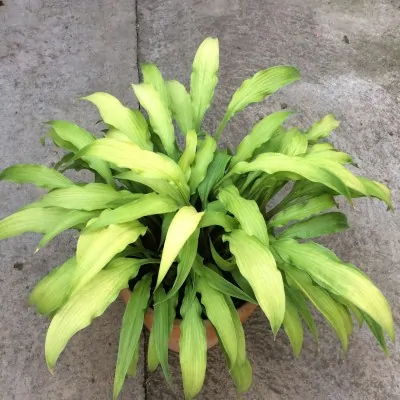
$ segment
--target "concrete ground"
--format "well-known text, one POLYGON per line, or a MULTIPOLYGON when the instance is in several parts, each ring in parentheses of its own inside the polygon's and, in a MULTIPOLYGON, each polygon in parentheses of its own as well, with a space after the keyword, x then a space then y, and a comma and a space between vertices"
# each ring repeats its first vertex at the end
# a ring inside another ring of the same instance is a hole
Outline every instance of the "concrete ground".
MULTIPOLYGON (((207 128, 211 131, 215 128, 231 95, 242 80, 258 70, 277 64, 294 64, 301 69, 304 79, 261 104, 251 107, 232 120, 225 133, 225 143, 236 144, 258 118, 285 105, 299 111, 298 122, 304 126, 331 111, 343 123, 332 138, 336 146, 355 156, 362 174, 386 182, 392 189, 396 209, 400 199, 400 29, 400 4, 398 0, 208 0, 102 0, 79 2, 61 0, 4 0, 0 5, 0 112, 1 122, 0 169, 17 162, 52 164, 60 155, 52 146, 40 146, 39 139, 44 132, 42 121, 65 118, 92 129, 97 117, 92 107, 74 100, 93 91, 108 91, 134 106, 129 84, 138 80, 137 64, 146 61, 157 62, 167 78, 177 78, 187 83, 194 50, 205 36, 219 36, 221 48, 221 73, 213 110, 207 114, 207 128)), ((110 399, 122 307, 119 301, 89 328, 75 336, 61 357, 54 376, 47 373, 42 349, 48 322, 26 306, 27 294, 39 278, 73 252, 74 236, 67 233, 34 256, 38 236, 29 235, 0 242, 0 364, 0 398, 6 400, 82 400, 110 399)), ((242 398, 258 400, 325 399, 400 399, 400 344, 392 345, 389 361, 381 353, 372 336, 365 328, 356 331, 350 342, 348 355, 344 355, 335 336, 326 324, 319 324, 321 340, 319 352, 308 333, 299 360, 294 358, 286 338, 281 333, 274 342, 265 318, 257 313, 246 324, 247 345, 254 372, 253 389, 242 398)), ((352 229, 325 240, 342 258, 353 261, 370 274, 392 304, 395 322, 399 323, 400 251, 400 218, 398 212, 389 213, 376 201, 361 200, 353 210, 345 206, 352 229)), ((142 353, 137 377, 126 382, 121 399, 181 399, 178 358, 171 354, 171 367, 177 378, 172 390, 165 384, 160 373, 148 374, 144 369, 145 359, 142 353)), ((235 392, 218 349, 209 351, 207 379, 199 399, 234 399, 235 392)), ((38 197, 39 190, 0 183, 0 217, 6 216, 23 204, 38 197)))

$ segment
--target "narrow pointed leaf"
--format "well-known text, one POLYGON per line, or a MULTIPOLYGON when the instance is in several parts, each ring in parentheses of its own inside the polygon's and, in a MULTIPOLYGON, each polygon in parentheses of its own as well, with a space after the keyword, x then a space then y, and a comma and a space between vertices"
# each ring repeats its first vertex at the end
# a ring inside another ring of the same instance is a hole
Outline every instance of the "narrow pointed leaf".
POLYGON ((64 188, 75 185, 74 183, 59 172, 51 168, 46 167, 42 165, 28 164, 16 164, 5 169, 0 172, 0 180, 5 180, 17 183, 31 183, 39 187, 50 189, 64 188))
POLYGON ((193 63, 190 85, 190 94, 193 111, 193 120, 196 131, 200 130, 201 124, 204 116, 212 101, 215 87, 218 81, 219 57, 219 44, 218 39, 214 38, 208 37, 200 45, 196 53, 193 63))
POLYGON ((237 113, 241 111, 250 104, 262 101, 268 96, 285 86, 301 78, 299 72, 296 68, 289 66, 277 66, 264 70, 260 71, 250 78, 244 81, 234 94, 229 104, 225 115, 217 131, 216 137, 219 138, 227 122, 237 113))
POLYGON ((193 290, 187 284, 182 305, 180 310, 182 317, 182 322, 180 326, 181 331, 179 344, 180 350, 179 354, 185 399, 191 400, 199 393, 203 385, 205 377, 207 358, 207 347, 206 330, 201 315, 201 306, 193 290))
POLYGON ((190 131, 194 129, 193 114, 191 100, 190 96, 183 85, 179 82, 175 80, 171 80, 166 83, 169 100, 169 107, 171 111, 173 117, 176 121, 181 132, 185 135, 190 131))
POLYGON ((154 372, 157 368, 159 364, 159 360, 157 354, 156 345, 154 336, 154 332, 152 329, 150 332, 148 344, 147 361, 147 368, 148 368, 150 372, 154 372))
POLYGON ((312 141, 316 141, 326 137, 330 134, 332 130, 336 129, 340 124, 340 122, 336 120, 333 115, 330 114, 313 124, 311 128, 308 130, 307 134, 308 140, 312 141))
POLYGON ((235 263, 235 268, 230 271, 231 274, 234 280, 243 291, 249 296, 253 298, 255 298, 253 290, 249 283, 243 276, 240 272, 239 268, 238 268, 235 263))
POLYGON ((389 351, 385 338, 384 333, 380 325, 375 322, 368 314, 361 312, 363 318, 366 322, 371 331, 375 337, 378 343, 387 357, 389 356, 389 351))
POLYGON ((227 261, 220 256, 216 250, 212 242, 211 237, 209 241, 210 246, 211 254, 215 263, 221 270, 226 271, 232 271, 236 266, 235 262, 230 261, 232 262, 227 261))
POLYGON ((244 232, 240 230, 236 230, 223 236, 223 240, 229 242, 230 250, 235 257, 240 272, 249 283, 253 290, 258 303, 270 322, 273 333, 276 334, 280 327, 284 317, 285 307, 285 296, 282 277, 280 271, 277 269, 275 260, 269 249, 256 238, 248 235, 244 232))
POLYGON ((118 296, 122 289, 128 287, 128 282, 131 277, 136 275, 140 266, 146 263, 146 260, 135 260, 135 262, 123 267, 106 269, 98 273, 94 279, 82 287, 75 295, 70 297, 63 307, 59 310, 51 321, 47 334, 45 346, 46 360, 49 369, 53 370, 57 359, 71 337, 80 330, 90 325, 93 319, 103 314, 106 309, 118 296))
POLYGON ((341 152, 334 150, 329 150, 325 151, 315 151, 310 153, 305 156, 306 159, 325 160, 333 161, 343 165, 344 164, 348 164, 353 162, 352 158, 347 154, 343 152, 341 152))
POLYGON ((217 146, 216 141, 211 136, 207 135, 204 140, 201 144, 195 158, 194 163, 192 167, 190 176, 189 183, 190 190, 192 194, 195 192, 199 185, 205 178, 207 174, 207 170, 213 159, 217 146))
POLYGON ((187 206, 181 208, 175 215, 172 220, 168 230, 162 255, 161 262, 156 285, 158 287, 164 278, 172 264, 186 242, 196 229, 204 213, 202 212, 197 212, 195 208, 191 206, 187 206))
POLYGON ((346 216, 338 212, 333 213, 329 213, 318 215, 297 223, 290 226, 279 235, 279 238, 290 238, 307 239, 319 237, 323 235, 340 232, 349 228, 346 216))
POLYGON ((163 102, 162 98, 153 85, 146 83, 132 85, 135 94, 143 108, 146 110, 149 116, 151 127, 160 139, 168 155, 174 159, 177 159, 177 150, 175 140, 174 128, 169 110, 163 102))
POLYGON ((289 299, 287 297, 286 299, 285 316, 283 322, 283 326, 291 344, 294 353, 297 358, 301 351, 303 343, 303 329, 301 319, 296 309, 289 299))
POLYGON ((195 159, 197 146, 197 136, 195 131, 192 130, 187 132, 185 140, 186 140, 186 145, 185 149, 180 158, 178 163, 185 175, 187 182, 191 175, 191 166, 195 159))
POLYGON ((139 359, 140 353, 141 342, 140 337, 136 346, 134 353, 131 361, 127 371, 127 375, 130 376, 135 377, 137 372, 137 364, 139 359))
POLYGON ((169 98, 167 89, 166 84, 160 71, 155 64, 145 63, 140 65, 144 83, 153 85, 153 86, 158 93, 164 106, 167 107, 169 106, 169 98))
MULTIPOLYGON (((393 209, 393 206, 391 200, 391 194, 389 188, 385 185, 379 182, 373 181, 363 177, 358 177, 358 178, 361 182, 366 190, 366 192, 369 196, 377 198, 385 202, 385 203, 388 207, 388 209, 393 209)), ((357 197, 359 196, 355 196, 353 197, 357 197)))
POLYGON ((78 240, 76 253, 77 261, 77 266, 74 275, 72 286, 74 293, 88 282, 117 254, 126 248, 129 244, 133 243, 142 235, 146 232, 146 228, 137 221, 134 222, 112 225, 106 228, 102 228, 95 230, 82 232, 78 240))
POLYGON ((122 388, 125 378, 134 355, 137 344, 139 341, 143 325, 144 317, 147 307, 150 294, 151 275, 145 275, 145 277, 137 283, 127 304, 122 322, 115 375, 114 382, 113 399, 115 400, 122 388))
POLYGON ((257 237, 263 244, 268 244, 268 234, 266 224, 263 216, 261 213, 257 204, 254 200, 248 200, 241 197, 238 190, 235 186, 231 185, 220 190, 218 198, 224 205, 227 210, 234 215, 239 222, 242 228, 248 235, 257 237))
POLYGON ((199 226, 201 228, 212 226, 216 226, 217 225, 223 227, 226 232, 228 232, 238 228, 238 222, 233 218, 229 216, 224 213, 213 211, 206 211, 201 220, 199 226))

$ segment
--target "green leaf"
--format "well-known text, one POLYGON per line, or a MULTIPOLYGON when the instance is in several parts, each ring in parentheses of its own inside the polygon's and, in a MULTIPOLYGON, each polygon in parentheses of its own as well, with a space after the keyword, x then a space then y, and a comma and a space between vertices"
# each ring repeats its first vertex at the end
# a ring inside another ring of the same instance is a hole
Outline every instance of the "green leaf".
POLYGON ((292 221, 302 220, 309 217, 336 206, 336 203, 333 197, 327 194, 325 194, 320 196, 309 199, 301 200, 296 203, 296 204, 285 207, 283 210, 274 215, 268 223, 269 227, 281 227, 292 221))
POLYGON ((0 176, 0 180, 5 180, 17 183, 31 183, 39 187, 50 189, 65 188, 74 185, 74 183, 59 172, 51 168, 46 167, 42 165, 28 164, 16 164, 1 171, 0 176))
POLYGON ((113 399, 116 399, 122 388, 125 378, 134 355, 137 344, 139 341, 143 325, 144 317, 147 307, 150 295, 151 275, 149 274, 143 277, 136 285, 128 302, 125 311, 122 322, 116 368, 114 382, 113 399))
POLYGON ((127 375, 132 377, 136 376, 137 370, 137 364, 139 359, 140 353, 140 347, 141 343, 140 336, 134 352, 131 362, 127 371, 127 375))
MULTIPOLYGON (((52 127, 56 135, 63 141, 71 144, 70 149, 75 153, 96 141, 95 137, 92 134, 76 125, 66 121, 57 120, 48 122, 52 127)), ((90 157, 82 156, 82 160, 86 162, 94 170, 98 172, 100 176, 102 176, 109 185, 114 186, 114 183, 109 165, 101 160, 94 159, 90 157)))
POLYGON ((63 217, 49 229, 47 231, 38 244, 37 251, 42 248, 55 237, 59 234, 68 229, 73 228, 82 224, 86 224, 87 221, 92 218, 98 216, 98 212, 91 212, 76 210, 68 210, 63 217))
POLYGON ((235 327, 230 310, 223 294, 209 285, 208 280, 201 276, 198 282, 198 290, 201 295, 201 302, 205 308, 207 317, 216 330, 221 343, 229 358, 231 368, 236 364, 237 354, 238 347, 235 327))
POLYGON ((181 132, 186 135, 190 131, 194 129, 193 114, 191 100, 190 96, 187 92, 184 86, 179 82, 175 80, 171 80, 166 83, 169 99, 169 107, 171 111, 173 117, 176 121, 181 132))
POLYGON ((28 304, 36 306, 38 312, 43 315, 49 316, 59 309, 64 303, 68 297, 69 289, 69 283, 76 266, 76 260, 74 256, 61 265, 55 268, 37 283, 30 295, 28 304))
POLYGON ((385 338, 384 333, 380 325, 375 322, 369 315, 363 312, 361 312, 362 316, 366 322, 371 331, 375 337, 378 343, 387 357, 389 357, 389 351, 385 338))
POLYGON ((237 113, 241 111, 250 104, 262 101, 268 96, 285 86, 299 79, 300 79, 300 73, 296 68, 289 66, 277 66, 257 72, 254 76, 244 81, 234 94, 229 104, 223 119, 217 131, 216 138, 218 140, 227 122, 237 113))
POLYGON ((347 351, 348 343, 348 337, 345 323, 340 305, 332 299, 326 291, 319 287, 312 284, 311 278, 306 274, 296 269, 295 267, 285 264, 285 274, 288 280, 289 285, 301 291, 311 302, 330 324, 335 331, 340 340, 345 351, 347 351))
POLYGON ((268 234, 266 224, 263 216, 261 213, 257 204, 254 200, 247 200, 240 196, 238 189, 235 186, 231 185, 222 189, 221 189, 218 195, 218 199, 222 202, 227 210, 234 215, 239 222, 242 228, 248 235, 257 237, 262 243, 268 245, 268 234))
POLYGON ((180 310, 182 317, 182 322, 180 326, 181 331, 179 344, 180 350, 179 356, 182 375, 183 385, 185 398, 189 400, 193 399, 200 391, 203 385, 205 377, 207 358, 207 347, 206 330, 201 315, 201 306, 197 298, 193 289, 187 283, 183 302, 180 310))
POLYGON ((254 294, 253 290, 249 283, 243 276, 240 272, 239 268, 238 268, 235 263, 235 268, 230 271, 233 278, 240 288, 249 296, 253 298, 255 297, 254 294))
POLYGON ((151 126, 153 130, 161 140, 163 146, 170 157, 175 160, 177 159, 177 150, 175 140, 174 128, 169 110, 163 102, 162 98, 153 85, 146 83, 132 85, 133 89, 138 100, 142 106, 148 113, 151 126))
POLYGON ((205 212, 197 212, 195 208, 191 206, 185 206, 178 211, 173 218, 169 227, 166 237, 158 275, 156 287, 158 287, 164 278, 172 264, 186 242, 196 229, 204 213, 205 212))
POLYGON ((169 385, 172 383, 168 365, 168 342, 170 333, 169 318, 169 305, 166 301, 166 295, 163 288, 159 287, 154 294, 154 299, 155 303, 154 308, 154 320, 152 329, 157 357, 163 371, 165 378, 169 385))
POLYGON ((60 354, 63 350, 71 337, 80 330, 90 325, 93 319, 103 314, 106 309, 118 296, 122 289, 128 287, 128 282, 131 277, 136 275, 139 267, 147 262, 146 260, 133 260, 135 261, 121 267, 109 268, 101 271, 88 283, 82 287, 72 296, 68 298, 68 300, 56 314, 51 321, 46 338, 45 347, 46 361, 49 369, 52 371, 60 354))
POLYGON ((155 64, 148 63, 144 63, 140 65, 140 66, 143 77, 144 84, 151 84, 155 88, 159 95, 165 107, 169 107, 169 98, 167 89, 166 84, 160 71, 155 64))
POLYGON ((148 344, 147 362, 147 366, 150 372, 154 372, 157 368, 159 364, 159 360, 157 354, 156 345, 154 336, 154 332, 152 329, 150 332, 148 344))
POLYGON ((67 213, 68 211, 64 209, 56 207, 51 207, 47 208, 30 208, 19 211, 5 218, 0 221, 0 240, 22 234, 27 232, 44 233, 52 229, 54 225, 58 223, 67 213))
POLYGON ((253 162, 241 162, 235 165, 231 172, 232 173, 244 173, 261 170, 269 174, 273 174, 279 172, 288 172, 296 174, 309 180, 309 181, 321 183, 346 197, 351 200, 349 191, 345 183, 335 174, 321 165, 316 165, 310 161, 298 156, 289 156, 278 153, 265 153, 260 155, 253 162))
POLYGON ((148 193, 150 194, 145 194, 133 202, 126 204, 113 210, 104 210, 97 219, 88 227, 90 230, 110 225, 134 221, 146 216, 161 214, 172 212, 177 210, 179 207, 174 200, 167 196, 154 193, 148 193))
POLYGON ((235 257, 240 272, 249 283, 253 290, 258 303, 270 322, 273 333, 277 333, 283 320, 285 311, 285 296, 282 277, 280 271, 277 269, 275 260, 269 249, 254 236, 250 236, 240 230, 236 230, 223 236, 223 240, 229 242, 230 250, 235 257))
POLYGON ((210 246, 211 254, 215 263, 221 270, 226 271, 232 271, 236 266, 235 262, 230 261, 232 262, 227 261, 220 256, 216 250, 212 242, 212 241, 211 237, 209 241, 210 246))
POLYGON ((177 294, 179 290, 185 282, 191 270, 195 260, 197 252, 200 229, 196 229, 183 246, 179 254, 179 258, 180 258, 177 269, 177 275, 173 286, 170 290, 167 295, 167 299, 170 299, 177 294))
POLYGON ((146 228, 136 220, 129 223, 110 225, 109 227, 88 231, 83 231, 78 239, 76 252, 77 264, 74 275, 72 285, 72 292, 74 293, 88 282, 117 254, 124 250, 129 244, 133 243, 142 235, 146 232, 146 228))
POLYGON ((188 181, 191 175, 191 166, 194 160, 196 155, 197 141, 197 136, 195 131, 192 130, 187 132, 185 140, 186 140, 186 146, 184 151, 178 162, 179 165, 185 174, 186 181, 188 181))
POLYGON ((252 157, 255 150, 265 143, 268 142, 275 132, 288 117, 294 113, 286 111, 280 111, 271 114, 262 119, 254 126, 252 130, 241 142, 237 147, 236 154, 232 159, 230 166, 232 167, 240 161, 245 161, 252 157))
POLYGON ((335 150, 334 146, 330 143, 329 142, 325 142, 321 143, 317 143, 309 147, 307 154, 312 154, 320 152, 325 152, 331 150, 335 150))
POLYGON ((153 149, 146 121, 142 114, 137 110, 132 110, 122 105, 120 101, 112 95, 102 92, 98 92, 83 98, 85 100, 92 102, 98 109, 104 122, 120 131, 141 148, 147 150, 151 150, 153 149))
POLYGON ((338 212, 333 213, 329 213, 318 215, 297 223, 290 226, 279 235, 279 238, 290 238, 307 239, 319 237, 323 235, 340 232, 349 228, 346 216, 338 212))
POLYGON ((236 220, 229 216, 224 213, 213 211, 206 211, 201 220, 199 226, 201 228, 212 226, 216 226, 217 225, 223 227, 226 232, 228 232, 238 228, 238 224, 236 220))
MULTIPOLYGON (((336 162, 343 165, 344 164, 348 164, 353 162, 352 157, 347 154, 343 152, 340 152, 334 149, 335 150, 319 151, 314 151, 309 153, 304 157, 307 159, 324 160, 328 160, 336 162)), ((315 144, 313 147, 316 146, 315 144)))
POLYGON ((291 129, 283 132, 273 138, 269 144, 268 148, 264 148, 264 151, 269 151, 273 152, 280 153, 290 156, 294 156, 306 153, 308 144, 307 136, 300 131, 296 127, 291 129))
MULTIPOLYGON (((385 202, 389 209, 394 209, 391 201, 391 194, 389 188, 385 185, 379 182, 373 181, 363 177, 357 177, 361 182, 366 190, 366 192, 369 196, 377 198, 385 202)), ((359 197, 352 194, 353 197, 359 197)))
POLYGON ((207 267, 202 267, 201 265, 196 268, 196 272, 198 272, 206 281, 209 286, 218 291, 228 296, 240 299, 254 304, 258 304, 256 300, 248 295, 238 287, 231 283, 216 272, 211 269, 207 267))
POLYGON ((203 205, 203 207, 207 207, 208 201, 208 197, 215 185, 224 175, 226 167, 231 157, 225 153, 220 151, 216 150, 214 157, 207 170, 207 174, 203 181, 200 184, 198 188, 198 192, 203 205))
POLYGON ((204 116, 212 101, 215 87, 218 81, 219 57, 219 43, 217 38, 208 37, 200 45, 196 53, 193 63, 190 85, 190 94, 192 105, 194 126, 196 131, 200 130, 201 124, 204 116))
POLYGON ((283 322, 283 326, 291 344, 294 353, 297 358, 301 351, 303 343, 303 329, 301 319, 295 307, 287 297, 286 299, 285 314, 283 322))
POLYGON ((144 150, 133 143, 128 143, 106 138, 97 140, 95 143, 83 150, 82 155, 88 155, 100 158, 106 161, 111 162, 122 168, 128 168, 144 177, 152 179, 160 179, 165 180, 175 185, 180 192, 183 199, 187 202, 188 198, 189 190, 182 170, 174 161, 165 155, 144 150))
POLYGON ((340 124, 340 122, 336 120, 333 115, 329 114, 320 120, 314 123, 307 133, 308 140, 312 141, 316 141, 326 137, 330 134, 332 130, 336 129, 340 124))
POLYGON ((318 246, 311 242, 303 244, 299 244, 295 240, 289 239, 274 242, 274 247, 281 257, 286 261, 296 265, 299 268, 305 271, 311 276, 314 281, 327 290, 348 300, 375 320, 382 328, 393 340, 395 336, 391 311, 387 301, 383 295, 375 285, 360 271, 353 266, 346 265, 335 259, 331 255, 323 250, 322 246, 318 246))
POLYGON ((207 170, 209 166, 213 159, 217 146, 216 142, 213 137, 207 135, 202 143, 201 143, 193 164, 189 181, 189 185, 192 195, 196 190, 201 182, 204 180, 207 175, 207 170))
POLYGON ((172 212, 173 213, 168 213, 163 215, 163 220, 161 228, 160 249, 163 244, 164 244, 167 233, 172 220, 176 213, 172 212))
POLYGON ((112 128, 113 129, 109 129, 105 135, 106 138, 109 138, 121 141, 134 142, 127 135, 120 131, 116 129, 112 128))

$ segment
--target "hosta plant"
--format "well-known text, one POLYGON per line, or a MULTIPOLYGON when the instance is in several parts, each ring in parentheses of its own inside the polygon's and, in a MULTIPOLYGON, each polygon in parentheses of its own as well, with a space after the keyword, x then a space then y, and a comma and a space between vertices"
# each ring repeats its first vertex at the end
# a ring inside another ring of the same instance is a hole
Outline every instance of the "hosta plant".
POLYGON ((75 255, 54 269, 37 284, 30 296, 30 303, 51 320, 45 343, 45 358, 51 372, 70 338, 106 310, 124 288, 131 287, 132 295, 123 314, 114 385, 114 399, 118 396, 126 376, 135 373, 144 318, 148 306, 154 308, 154 324, 149 338, 148 357, 150 370, 161 367, 167 381, 171 382, 168 366, 168 340, 175 318, 181 318, 180 359, 184 392, 187 399, 195 397, 202 387, 206 371, 207 347, 204 320, 208 319, 215 328, 230 372, 239 392, 245 392, 251 385, 252 369, 246 354, 244 334, 236 309, 245 302, 257 303, 270 324, 273 336, 283 327, 296 356, 301 352, 304 326, 319 340, 312 310, 320 312, 328 321, 346 351, 354 317, 360 325, 365 321, 386 354, 385 333, 394 340, 394 330, 390 308, 384 296, 368 277, 354 265, 341 260, 331 251, 314 241, 319 236, 342 231, 348 227, 345 215, 337 210, 336 197, 342 196, 353 204, 353 199, 366 196, 380 199, 391 209, 390 192, 383 184, 353 174, 346 166, 353 163, 350 156, 336 149, 326 138, 339 124, 332 115, 327 115, 304 131, 290 125, 291 111, 277 111, 260 120, 244 136, 235 151, 217 146, 219 139, 229 122, 247 106, 262 100, 300 77, 297 69, 289 66, 277 66, 259 72, 243 82, 233 95, 216 133, 205 132, 202 120, 212 101, 219 68, 219 47, 217 39, 207 38, 200 46, 194 59, 189 92, 178 80, 165 81, 155 64, 142 64, 143 83, 132 85, 142 110, 128 108, 107 93, 96 93, 83 98, 96 106, 105 125, 101 135, 95 135, 68 121, 50 121, 47 137, 67 152, 54 168, 23 163, 3 169, 0 178, 18 183, 31 183, 50 190, 40 198, 0 222, 0 239, 31 231, 43 234, 36 250, 41 249, 63 231, 75 228, 79 233, 75 255), (95 182, 75 182, 63 173, 71 169, 91 171, 95 182), (175 128, 184 139, 183 146, 176 145, 175 128))

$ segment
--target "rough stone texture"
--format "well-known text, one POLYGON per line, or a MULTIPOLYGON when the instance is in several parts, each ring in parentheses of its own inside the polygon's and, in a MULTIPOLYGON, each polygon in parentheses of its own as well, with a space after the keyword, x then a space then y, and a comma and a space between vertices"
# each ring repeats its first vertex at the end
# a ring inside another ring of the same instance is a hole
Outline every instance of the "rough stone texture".
MULTIPOLYGON (((301 69, 303 77, 301 82, 283 90, 264 103, 251 107, 234 118, 224 133, 224 142, 234 146, 261 116, 279 109, 283 103, 301 113, 294 119, 304 127, 331 111, 343 123, 333 136, 333 142, 339 148, 355 156, 361 174, 384 181, 392 188, 395 206, 399 203, 400 173, 398 165, 400 150, 399 128, 400 48, 400 5, 398 1, 304 0, 241 1, 237 0, 154 0, 138 2, 139 42, 139 61, 155 61, 168 79, 176 78, 187 84, 192 60, 196 47, 206 35, 218 36, 221 44, 221 72, 213 109, 207 114, 206 127, 211 132, 215 130, 232 93, 244 79, 258 70, 277 64, 293 64, 301 69)), ((347 357, 341 352, 338 341, 327 325, 320 323, 321 345, 318 353, 310 335, 306 335, 304 350, 297 361, 293 357, 287 340, 281 332, 274 343, 265 318, 258 312, 246 325, 248 352, 253 364, 254 384, 246 399, 400 399, 400 345, 391 345, 392 355, 390 361, 384 358, 371 334, 364 328, 352 336, 347 357)), ((396 323, 400 317, 398 304, 400 276, 397 266, 400 260, 400 215, 386 212, 384 206, 376 201, 358 200, 355 210, 343 204, 352 227, 348 232, 323 240, 343 258, 353 261, 369 273, 391 302, 396 323)), ((235 399, 235 391, 227 372, 219 348, 209 352, 207 380, 199 399, 235 399)), ((164 382, 161 373, 148 375, 146 388, 148 399, 181 399, 179 378, 171 391, 164 382)), ((172 371, 179 375, 178 356, 171 355, 172 371)))
MULTIPOLYGON (((0 8, 0 110, 1 122, 0 169, 17 162, 43 163, 50 166, 61 156, 52 145, 41 146, 38 139, 46 132, 42 122, 52 119, 69 119, 91 130, 99 116, 89 103, 74 101, 80 97, 95 91, 107 91, 133 103, 133 96, 130 92, 129 83, 137 81, 136 54, 136 19, 134 2, 128 0, 110 1, 20 0, 6 1, 0 8)), ((114 369, 123 305, 119 302, 111 306, 102 319, 96 320, 93 326, 77 335, 60 358, 54 377, 47 370, 44 357, 44 341, 48 322, 27 306, 27 295, 35 283, 54 266, 62 262, 73 253, 75 238, 71 235, 63 235, 37 254, 33 255, 39 236, 26 235, 0 242, 0 303, 0 398, 4 400, 83 399, 103 400, 111 398, 114 369)), ((0 217, 6 216, 27 202, 38 198, 39 191, 27 186, 20 187, 2 182, 0 188, 0 217)), ((140 363, 138 378, 126 383, 122 398, 143 398, 142 374, 143 370, 140 363)))

